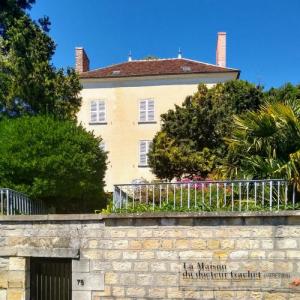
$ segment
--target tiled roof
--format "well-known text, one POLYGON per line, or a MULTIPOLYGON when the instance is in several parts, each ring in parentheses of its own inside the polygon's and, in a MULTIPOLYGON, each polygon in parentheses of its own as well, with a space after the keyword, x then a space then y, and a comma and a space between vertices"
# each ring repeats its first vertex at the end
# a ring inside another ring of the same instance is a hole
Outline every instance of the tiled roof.
POLYGON ((89 71, 87 72, 80 73, 80 78, 113 78, 143 76, 170 75, 185 74, 210 73, 219 73, 236 72, 240 73, 238 69, 227 68, 188 59, 182 58, 175 58, 173 59, 142 60, 135 60, 113 65, 106 67, 89 71))

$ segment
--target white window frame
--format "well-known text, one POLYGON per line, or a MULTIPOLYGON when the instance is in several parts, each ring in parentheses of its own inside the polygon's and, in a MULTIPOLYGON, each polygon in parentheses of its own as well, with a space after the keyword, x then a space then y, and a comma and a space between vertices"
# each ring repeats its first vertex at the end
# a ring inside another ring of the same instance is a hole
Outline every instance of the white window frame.
POLYGON ((106 102, 104 99, 103 99, 96 99, 90 101, 90 124, 106 124, 107 122, 106 102), (93 106, 94 102, 96 106, 96 110, 92 110, 93 106), (104 109, 100 109, 100 105, 103 105, 104 109), (103 116, 103 117, 101 116, 102 114, 103 116), (93 115, 94 113, 94 117, 93 115))
POLYGON ((148 98, 146 99, 140 99, 139 102, 139 123, 155 123, 155 102, 153 98, 148 98), (142 109, 142 103, 145 102, 145 109, 142 109), (149 107, 151 104, 152 103, 153 107, 154 108, 150 110, 149 107), (144 113, 145 114, 143 118, 142 113, 144 113))
POLYGON ((148 165, 148 154, 151 144, 152 141, 150 140, 140 140, 139 143, 139 166, 142 167, 147 167, 148 165), (145 143, 145 152, 143 152, 141 151, 142 147, 142 143, 145 143), (142 155, 145 156, 142 160, 142 155))

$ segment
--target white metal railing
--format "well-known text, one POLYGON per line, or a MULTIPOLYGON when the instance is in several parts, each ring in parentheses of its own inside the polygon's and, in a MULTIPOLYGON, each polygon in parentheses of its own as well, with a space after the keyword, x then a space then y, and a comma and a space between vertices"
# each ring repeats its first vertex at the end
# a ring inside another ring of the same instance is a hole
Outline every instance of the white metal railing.
POLYGON ((46 214, 46 209, 41 201, 35 201, 31 200, 28 196, 22 193, 6 188, 0 188, 0 215, 17 215, 22 214, 26 215, 39 214, 46 214))
POLYGON ((183 210, 206 211, 212 211, 225 210, 229 211, 274 210, 297 209, 296 192, 295 185, 286 180, 280 179, 270 179, 266 180, 236 180, 214 181, 199 181, 177 182, 158 183, 124 184, 115 185, 113 195, 113 210, 116 212, 135 210, 139 205, 142 209, 157 210, 170 210, 179 211, 183 210))

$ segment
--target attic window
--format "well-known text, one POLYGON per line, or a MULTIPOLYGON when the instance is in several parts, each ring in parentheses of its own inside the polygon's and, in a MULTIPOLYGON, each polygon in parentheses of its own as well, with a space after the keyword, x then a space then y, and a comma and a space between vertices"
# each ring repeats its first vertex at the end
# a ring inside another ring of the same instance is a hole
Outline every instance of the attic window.
POLYGON ((181 68, 184 72, 188 72, 191 71, 191 67, 189 66, 182 66, 181 68))
POLYGON ((113 72, 112 70, 112 75, 116 75, 120 74, 120 70, 114 70, 113 72))

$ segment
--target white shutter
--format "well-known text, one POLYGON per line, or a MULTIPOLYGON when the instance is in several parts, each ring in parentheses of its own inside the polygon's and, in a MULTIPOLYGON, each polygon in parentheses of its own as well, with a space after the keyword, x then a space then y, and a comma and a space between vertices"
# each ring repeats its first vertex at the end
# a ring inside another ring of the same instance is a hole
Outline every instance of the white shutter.
POLYGON ((147 150, 147 141, 140 141, 140 151, 139 164, 143 166, 147 164, 147 154, 146 156, 147 150))
POLYGON ((106 117, 105 113, 106 115, 105 106, 105 102, 103 100, 99 100, 98 103, 98 122, 104 122, 106 121, 106 117))
POLYGON ((151 141, 147 140, 143 140, 141 141, 140 141, 139 158, 139 165, 142 166, 147 166, 148 164, 148 154, 151 143, 151 141))
POLYGON ((148 116, 147 121, 154 121, 154 100, 150 99, 148 101, 148 105, 147 114, 148 116))
POLYGON ((90 108, 91 116, 91 122, 97 122, 97 102, 95 101, 91 101, 91 108, 90 106, 91 110, 90 108))
POLYGON ((147 120, 146 112, 147 110, 147 101, 145 100, 141 100, 139 104, 141 105, 139 105, 140 117, 140 122, 146 122, 147 120))

